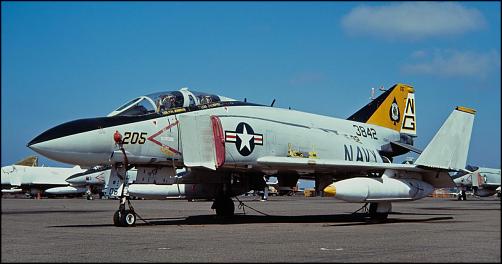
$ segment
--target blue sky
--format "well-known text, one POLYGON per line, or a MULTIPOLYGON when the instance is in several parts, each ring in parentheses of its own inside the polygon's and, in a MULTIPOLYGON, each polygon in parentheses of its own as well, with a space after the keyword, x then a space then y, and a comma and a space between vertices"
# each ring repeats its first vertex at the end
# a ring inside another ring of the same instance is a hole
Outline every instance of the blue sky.
MULTIPOLYGON (((146 2, 2 2, 1 55, 1 161, 3 167, 35 153, 25 146, 28 142, 42 132, 58 124, 80 118, 103 116, 130 99, 140 95, 185 87, 268 105, 276 98, 275 106, 295 109, 335 117, 346 118, 369 102, 371 87, 389 87, 399 82, 415 86, 417 105, 417 147, 423 149, 456 105, 474 107, 477 111, 469 152, 468 164, 500 168, 500 112, 501 88, 500 67, 501 33, 500 2, 146 2)), ((71 166, 40 157, 40 163, 50 166, 71 166)))

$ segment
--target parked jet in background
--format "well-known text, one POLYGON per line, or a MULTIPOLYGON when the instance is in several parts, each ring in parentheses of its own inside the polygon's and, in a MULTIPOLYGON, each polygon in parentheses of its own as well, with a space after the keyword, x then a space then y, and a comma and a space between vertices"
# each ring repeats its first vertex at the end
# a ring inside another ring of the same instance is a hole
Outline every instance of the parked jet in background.
POLYGON ((499 169, 488 168, 472 166, 467 166, 465 171, 459 172, 452 176, 457 187, 459 189, 458 200, 466 200, 466 190, 472 189, 475 196, 486 197, 498 194, 500 198, 501 176, 501 170, 499 169))
MULTIPOLYGON (((6 170, 10 167, 6 166, 2 168, 1 180, 2 186, 2 193, 19 193, 23 192, 19 185, 14 185, 10 184, 11 180, 7 174, 4 174, 3 168, 7 169, 6 170)), ((14 165, 28 166, 29 167, 38 166, 38 157, 36 156, 30 156, 26 158, 15 163, 14 165)))
POLYGON ((92 193, 98 193, 101 199, 103 196, 103 189, 106 188, 106 183, 108 182, 110 174, 111 166, 108 165, 104 166, 95 166, 87 170, 72 175, 68 177, 65 181, 69 184, 73 186, 84 186, 88 189, 86 193, 89 200, 93 199, 92 197, 92 193))
POLYGON ((108 191, 121 197, 119 207, 114 216, 114 224, 118 226, 133 226, 137 218, 132 208, 126 209, 128 193, 126 172, 133 167, 137 168, 136 184, 174 184, 177 168, 187 167, 187 175, 183 177, 184 184, 193 184, 186 190, 214 200, 212 207, 220 217, 234 215, 233 197, 254 190, 262 190, 266 185, 263 175, 278 177, 279 186, 295 187, 299 178, 319 178, 324 190, 345 201, 370 203, 370 218, 385 219, 391 210, 391 202, 421 199, 432 193, 435 188, 454 187, 448 171, 464 169, 466 161, 475 110, 459 107, 453 111, 433 139, 414 164, 391 164, 392 157, 416 150, 412 145, 416 130, 414 88, 404 84, 396 84, 346 120, 303 112, 237 101, 226 97, 191 91, 185 88, 178 91, 164 92, 138 97, 104 117, 75 120, 52 128, 41 134, 28 143, 28 147, 49 158, 63 162, 83 165, 112 164, 108 191))
POLYGON ((2 193, 25 193, 31 197, 35 196, 39 197, 43 194, 50 194, 54 195, 63 194, 72 194, 85 193, 87 188, 69 186, 69 185, 65 180, 69 175, 84 171, 84 170, 77 166, 70 168, 49 167, 37 166, 38 160, 37 158, 30 157, 13 165, 5 166, 1 168, 1 175, 2 193), (28 164, 26 165, 18 165, 20 164, 28 164))
POLYGON ((67 181, 68 176, 73 175, 77 175, 86 172, 77 165, 72 168, 50 167, 38 166, 38 158, 34 155, 12 165, 2 167, 1 171, 2 193, 25 193, 31 197, 35 196, 38 197, 44 195, 50 196, 65 195, 76 195, 87 194, 87 199, 92 199, 92 190, 98 190, 100 185, 104 187, 104 182, 101 176, 96 174, 88 175, 86 181, 78 182, 67 181))

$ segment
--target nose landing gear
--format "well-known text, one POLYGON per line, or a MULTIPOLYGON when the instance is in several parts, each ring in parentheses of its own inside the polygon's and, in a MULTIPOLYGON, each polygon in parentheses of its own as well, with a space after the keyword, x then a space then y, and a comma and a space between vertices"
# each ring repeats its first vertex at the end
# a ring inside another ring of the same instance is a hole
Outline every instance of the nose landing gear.
POLYGON ((135 226, 136 220, 136 215, 133 208, 131 206, 128 199, 126 200, 129 204, 130 209, 125 209, 125 204, 121 204, 119 207, 119 210, 116 211, 113 217, 113 221, 115 226, 124 227, 130 227, 135 226))
POLYGON ((128 182, 127 172, 129 163, 124 149, 122 143, 122 137, 117 130, 114 135, 114 140, 121 150, 124 157, 124 162, 121 168, 116 164, 112 168, 111 174, 115 173, 122 182, 122 187, 121 191, 119 208, 114 214, 113 218, 113 222, 115 226, 124 227, 131 227, 135 225, 136 221, 136 215, 132 206, 129 199, 130 199, 127 188, 128 182), (119 168, 122 173, 118 173, 119 168), (128 208, 130 209, 126 209, 126 201, 128 208))

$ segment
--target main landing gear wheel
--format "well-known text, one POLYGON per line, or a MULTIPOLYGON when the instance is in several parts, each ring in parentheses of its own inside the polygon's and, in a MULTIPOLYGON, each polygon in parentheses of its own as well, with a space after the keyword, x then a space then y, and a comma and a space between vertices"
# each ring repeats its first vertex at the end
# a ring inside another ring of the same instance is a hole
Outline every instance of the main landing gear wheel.
POLYGON ((133 210, 117 210, 114 215, 113 220, 115 226, 126 227, 130 227, 135 225, 136 220, 136 216, 133 210))
POLYGON ((220 197, 216 198, 211 208, 216 210, 217 217, 218 216, 233 216, 235 208, 233 200, 229 197, 220 197))
POLYGON ((377 212, 379 205, 378 203, 370 203, 369 212, 370 219, 380 221, 386 220, 388 217, 388 212, 377 212))

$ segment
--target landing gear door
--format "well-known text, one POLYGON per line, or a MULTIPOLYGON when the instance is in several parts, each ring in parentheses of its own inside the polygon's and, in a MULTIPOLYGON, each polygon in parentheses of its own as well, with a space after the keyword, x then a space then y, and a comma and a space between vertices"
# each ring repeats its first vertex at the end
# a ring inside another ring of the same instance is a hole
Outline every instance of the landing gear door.
MULTIPOLYGON (((118 168, 114 166, 113 165, 107 182, 105 179, 105 186, 103 190, 103 194, 108 197, 111 198, 120 197, 122 192, 122 188, 124 187, 124 177, 126 174, 125 169, 124 167, 120 167, 118 168)), ((127 191, 127 187, 124 193, 126 196, 128 195, 127 191)), ((130 177, 127 177, 127 180, 130 181, 130 177)))
POLYGON ((225 159, 224 140, 221 124, 217 116, 199 115, 195 114, 183 115, 179 116, 180 124, 180 134, 183 156, 184 165, 187 167, 202 167, 214 170, 222 165, 225 159))

